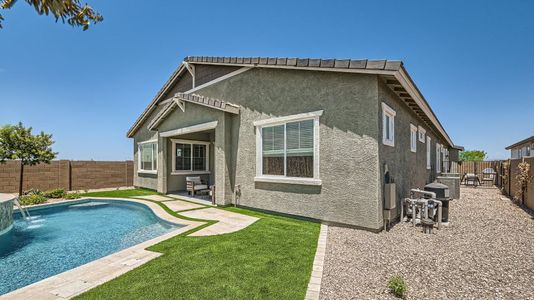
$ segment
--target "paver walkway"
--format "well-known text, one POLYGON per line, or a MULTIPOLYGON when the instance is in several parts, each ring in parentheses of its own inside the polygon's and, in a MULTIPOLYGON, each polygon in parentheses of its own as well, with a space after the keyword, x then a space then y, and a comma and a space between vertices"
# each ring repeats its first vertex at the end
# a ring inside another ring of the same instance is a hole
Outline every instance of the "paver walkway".
POLYGON ((206 207, 206 206, 185 201, 177 200, 173 200, 171 201, 166 201, 164 204, 172 210, 176 212, 185 210, 201 208, 206 207))
POLYGON ((189 236, 204 236, 224 234, 238 231, 252 224, 258 220, 258 218, 245 215, 224 210, 215 208, 207 208, 205 209, 201 209, 183 212, 179 214, 192 218, 211 220, 218 220, 219 222, 191 234, 189 236))
POLYGON ((135 196, 131 198, 143 199, 155 201, 164 201, 171 200, 171 198, 165 196, 157 195, 147 195, 143 196, 135 196))

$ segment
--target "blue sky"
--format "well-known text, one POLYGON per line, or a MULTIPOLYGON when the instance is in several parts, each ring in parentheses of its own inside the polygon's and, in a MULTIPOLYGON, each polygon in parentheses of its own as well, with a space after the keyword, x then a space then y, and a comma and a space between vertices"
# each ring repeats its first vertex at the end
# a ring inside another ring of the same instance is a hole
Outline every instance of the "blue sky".
POLYGON ((401 59, 455 143, 470 149, 485 149, 491 158, 506 158, 508 154, 503 147, 534 134, 534 94, 531 90, 534 65, 534 1, 210 1, 120 1, 86 0, 106 18, 85 32, 54 21, 51 17, 39 16, 23 1, 18 1, 13 10, 1 12, 5 18, 0 36, 0 124, 21 122, 53 134, 56 141, 54 148, 62 159, 122 160, 132 158, 132 142, 125 137, 126 132, 183 58, 188 55, 243 56, 277 56, 288 57, 401 59))

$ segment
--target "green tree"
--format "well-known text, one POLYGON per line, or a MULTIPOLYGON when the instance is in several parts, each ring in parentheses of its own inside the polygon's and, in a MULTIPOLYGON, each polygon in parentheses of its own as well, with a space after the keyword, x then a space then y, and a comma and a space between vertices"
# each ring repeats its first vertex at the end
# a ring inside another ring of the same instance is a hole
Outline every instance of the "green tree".
MULTIPOLYGON (((34 8, 39 15, 47 15, 51 14, 55 17, 56 21, 61 20, 64 24, 65 22, 74 27, 82 27, 84 31, 88 29, 91 22, 95 24, 104 20, 102 16, 87 4, 81 5, 79 0, 24 0, 34 8)), ((18 0, 0 0, 0 9, 3 10, 11 9, 18 0)), ((2 22, 4 19, 0 13, 0 28, 2 28, 2 22)))
POLYGON ((486 157, 487 153, 485 151, 481 150, 468 150, 460 152, 460 160, 463 161, 483 161, 486 157))
POLYGON ((6 160, 21 160, 21 166, 19 186, 19 195, 22 195, 24 175, 24 167, 28 165, 36 165, 42 163, 50 163, 50 161, 56 157, 57 153, 52 151, 51 146, 54 142, 52 139, 52 135, 42 132, 36 135, 32 134, 32 127, 25 128, 21 122, 17 125, 7 125, 0 128, 0 163, 5 163, 6 160))

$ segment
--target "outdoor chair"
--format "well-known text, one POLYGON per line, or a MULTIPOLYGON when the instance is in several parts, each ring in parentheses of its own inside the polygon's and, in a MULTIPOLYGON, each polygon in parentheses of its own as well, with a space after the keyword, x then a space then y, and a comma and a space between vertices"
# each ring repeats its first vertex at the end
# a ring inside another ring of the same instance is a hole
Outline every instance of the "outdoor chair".
POLYGON ((202 180, 199 176, 195 176, 197 177, 186 177, 186 189, 188 193, 192 196, 195 196, 196 191, 197 192, 203 192, 209 190, 209 187, 207 183, 202 180))

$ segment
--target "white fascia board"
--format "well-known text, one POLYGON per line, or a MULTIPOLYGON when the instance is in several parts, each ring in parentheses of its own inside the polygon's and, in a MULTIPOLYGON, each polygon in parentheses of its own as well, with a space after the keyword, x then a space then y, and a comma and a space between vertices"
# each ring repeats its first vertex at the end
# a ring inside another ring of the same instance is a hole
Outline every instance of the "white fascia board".
POLYGON ((209 122, 191 126, 162 132, 160 134, 161 137, 169 137, 173 136, 180 135, 197 132, 214 129, 217 127, 218 121, 211 121, 213 122, 209 122))
POLYGON ((288 116, 278 117, 267 119, 259 120, 254 122, 253 125, 255 126, 259 126, 272 125, 295 121, 307 119, 320 117, 323 113, 323 109, 318 111, 311 112, 305 113, 292 115, 288 116))

